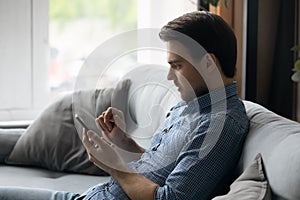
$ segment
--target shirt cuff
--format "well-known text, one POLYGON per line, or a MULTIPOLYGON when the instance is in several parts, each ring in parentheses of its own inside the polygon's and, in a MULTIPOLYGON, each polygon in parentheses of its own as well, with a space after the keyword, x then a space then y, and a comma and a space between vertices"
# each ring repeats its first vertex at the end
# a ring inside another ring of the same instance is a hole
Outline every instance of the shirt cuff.
POLYGON ((162 195, 163 197, 162 193, 163 195, 162 188, 162 187, 157 186, 155 190, 154 196, 154 200, 158 200, 162 199, 162 195))

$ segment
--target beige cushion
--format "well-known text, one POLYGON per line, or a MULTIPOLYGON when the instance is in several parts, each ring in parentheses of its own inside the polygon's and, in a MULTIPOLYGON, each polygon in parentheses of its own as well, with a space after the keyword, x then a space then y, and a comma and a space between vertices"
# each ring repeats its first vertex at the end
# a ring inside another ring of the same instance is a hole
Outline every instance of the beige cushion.
POLYGON ((213 198, 213 200, 252 200, 250 199, 257 200, 271 200, 271 195, 269 186, 265 173, 264 174, 262 159, 261 154, 258 154, 255 159, 253 163, 248 167, 245 170, 231 185, 230 187, 230 191, 226 195, 220 196, 213 198))

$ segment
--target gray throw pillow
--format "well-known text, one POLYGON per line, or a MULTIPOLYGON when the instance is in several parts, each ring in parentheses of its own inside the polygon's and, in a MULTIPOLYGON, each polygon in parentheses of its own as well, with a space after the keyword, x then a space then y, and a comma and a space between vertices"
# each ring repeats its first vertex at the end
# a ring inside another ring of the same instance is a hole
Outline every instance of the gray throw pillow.
POLYGON ((114 96, 117 96, 122 105, 119 105, 119 109, 126 110, 128 92, 130 85, 130 80, 124 80, 117 84, 116 88, 92 90, 90 91, 77 91, 72 94, 67 94, 55 102, 48 106, 28 128, 24 134, 20 137, 10 155, 6 160, 6 164, 22 165, 37 166, 57 171, 64 171, 100 175, 104 175, 105 173, 90 162, 80 139, 82 128, 79 128, 77 132, 74 122, 74 114, 73 109, 79 109, 88 115, 91 118, 85 120, 96 127, 94 120, 96 117, 108 108, 113 100, 114 96))
POLYGON ((211 200, 247 200, 251 199, 260 200, 271 200, 271 194, 270 187, 267 180, 266 176, 264 172, 261 154, 258 154, 255 159, 253 163, 248 167, 245 170, 231 185, 230 187, 230 191, 225 195, 216 197, 211 200))

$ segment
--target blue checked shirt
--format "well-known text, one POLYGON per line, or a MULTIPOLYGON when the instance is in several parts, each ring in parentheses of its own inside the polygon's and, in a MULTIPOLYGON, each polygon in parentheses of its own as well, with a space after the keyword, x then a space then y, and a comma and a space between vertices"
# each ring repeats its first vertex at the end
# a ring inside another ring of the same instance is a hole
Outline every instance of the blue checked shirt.
MULTIPOLYGON (((237 94, 236 83, 227 86, 200 97, 193 101, 186 103, 182 101, 172 108, 166 117, 166 120, 153 136, 151 146, 142 156, 140 160, 129 163, 129 166, 135 171, 143 175, 159 185, 156 190, 154 199, 184 199, 189 200, 194 199, 199 200, 212 198, 217 188, 222 186, 221 184, 225 177, 234 170, 238 162, 242 147, 248 131, 249 121, 247 117, 243 103, 238 99, 237 94)), ((111 179, 109 183, 97 186, 88 191, 85 199, 129 199, 128 197, 114 179, 111 179)))

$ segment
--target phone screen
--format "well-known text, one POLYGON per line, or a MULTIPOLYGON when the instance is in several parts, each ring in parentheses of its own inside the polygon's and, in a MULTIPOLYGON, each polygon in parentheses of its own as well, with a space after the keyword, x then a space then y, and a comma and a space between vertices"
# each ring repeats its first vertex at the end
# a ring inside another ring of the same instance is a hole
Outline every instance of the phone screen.
POLYGON ((86 131, 90 130, 86 124, 81 117, 77 114, 75 114, 75 119, 84 127, 86 131))

